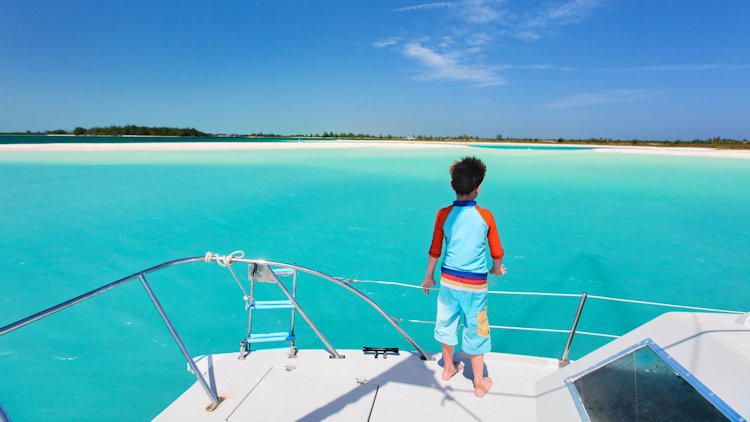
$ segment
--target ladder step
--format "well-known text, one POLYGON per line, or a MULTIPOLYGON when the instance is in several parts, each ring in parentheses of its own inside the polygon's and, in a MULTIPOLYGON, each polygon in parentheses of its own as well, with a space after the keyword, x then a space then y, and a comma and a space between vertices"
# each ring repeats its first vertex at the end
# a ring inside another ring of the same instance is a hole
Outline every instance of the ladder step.
POLYGON ((272 342, 281 341, 290 341, 295 340, 295 336, 288 332, 276 332, 278 333, 251 334, 247 341, 250 343, 272 342))
POLYGON ((294 275, 295 271, 295 270, 287 268, 273 268, 272 270, 275 275, 280 276, 290 276, 294 275))
POLYGON ((264 309, 285 309, 294 308, 294 306, 290 300, 281 300, 277 301, 254 301, 252 305, 248 309, 255 309, 259 310, 264 309))

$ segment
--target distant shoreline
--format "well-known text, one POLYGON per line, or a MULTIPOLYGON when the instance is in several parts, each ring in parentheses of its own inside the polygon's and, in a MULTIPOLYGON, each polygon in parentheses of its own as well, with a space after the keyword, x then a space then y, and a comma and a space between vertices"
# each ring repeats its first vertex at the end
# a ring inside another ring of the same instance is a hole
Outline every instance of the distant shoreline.
POLYGON ((87 144, 100 143, 104 144, 129 143, 136 139, 142 140, 134 142, 149 143, 163 139, 165 143, 194 143, 198 142, 213 143, 233 143, 252 142, 287 143, 299 140, 321 142, 401 142, 425 144, 430 143, 446 143, 512 145, 601 147, 616 148, 647 147, 731 150, 743 150, 750 151, 750 142, 744 139, 740 141, 727 139, 715 138, 704 140, 686 141, 614 140, 605 138, 579 139, 548 139, 514 138, 492 139, 460 137, 454 138, 406 138, 351 137, 293 136, 225 135, 188 136, 166 135, 98 135, 52 134, 0 133, 0 144, 51 144, 60 143, 87 144), (24 142, 25 138, 36 138, 31 142, 24 142), (54 138, 61 138, 57 143, 54 138))
MULTIPOLYGON (((380 140, 368 141, 343 139, 334 141, 290 142, 215 141, 211 142, 133 142, 111 143, 45 143, 23 144, 0 144, 0 152, 87 151, 197 151, 220 150, 282 150, 305 149, 341 149, 374 147, 404 149, 432 148, 465 149, 475 146, 498 147, 506 146, 541 150, 545 147, 562 147, 583 148, 579 150, 594 153, 608 153, 728 158, 750 159, 750 150, 688 147, 626 146, 610 146, 593 144, 565 143, 558 143, 468 142, 380 140)), ((476 148, 477 154, 481 150, 476 148)))

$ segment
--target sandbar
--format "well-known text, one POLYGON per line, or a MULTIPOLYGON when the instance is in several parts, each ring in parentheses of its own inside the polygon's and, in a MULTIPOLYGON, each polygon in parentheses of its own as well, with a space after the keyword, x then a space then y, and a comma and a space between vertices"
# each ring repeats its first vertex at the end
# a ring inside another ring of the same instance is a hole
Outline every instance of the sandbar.
POLYGON ((461 149, 471 145, 484 146, 509 146, 534 148, 539 150, 546 146, 553 147, 589 147, 593 149, 585 150, 571 149, 571 151, 581 151, 595 153, 635 154, 681 156, 750 159, 750 150, 729 150, 708 148, 640 146, 614 146, 590 144, 543 144, 535 143, 449 142, 383 140, 364 141, 359 140, 339 140, 333 141, 285 142, 138 142, 112 143, 66 143, 0 144, 0 153, 7 151, 167 151, 182 150, 186 151, 229 150, 272 150, 359 148, 376 147, 402 149, 434 148, 461 149))

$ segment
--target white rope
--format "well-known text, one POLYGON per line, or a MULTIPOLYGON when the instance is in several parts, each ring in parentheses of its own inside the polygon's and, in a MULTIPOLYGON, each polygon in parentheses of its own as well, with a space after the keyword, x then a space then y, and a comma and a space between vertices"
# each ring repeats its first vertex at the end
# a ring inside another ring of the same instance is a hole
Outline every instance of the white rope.
MULTIPOLYGON (((545 293, 543 292, 526 292, 504 291, 489 291, 486 293, 493 294, 520 295, 558 296, 561 297, 581 297, 580 294, 545 293)), ((370 283, 392 285, 423 290, 424 288, 420 286, 402 283, 384 281, 351 279, 338 277, 339 280, 350 283, 370 283)), ((440 289, 436 287, 428 288, 428 290, 436 291, 440 289)))
POLYGON ((588 298, 621 302, 641 304, 668 307, 689 309, 716 312, 739 314, 745 313, 740 311, 724 310, 718 309, 697 307, 682 305, 678 305, 662 303, 654 302, 643 301, 624 299, 592 295, 588 295, 588 298))
POLYGON ((605 334, 582 331, 578 331, 577 329, 576 334, 580 334, 592 336, 597 336, 615 338, 619 338, 620 336, 605 334))
MULTIPOLYGON (((634 300, 616 298, 592 295, 587 295, 588 298, 621 302, 641 304, 668 307, 688 309, 715 312, 738 314, 742 314, 745 312, 739 311, 727 310, 680 305, 634 300)), ((517 295, 551 296, 558 297, 582 297, 582 294, 570 294, 558 293, 536 292, 502 291, 487 291, 488 294, 517 295)), ((344 278, 337 278, 343 281, 350 283, 370 283, 392 285, 418 289, 423 289, 423 287, 409 284, 383 281, 350 279, 344 278)), ((439 290, 439 288, 433 287, 428 290, 439 290)))
MULTIPOLYGON (((570 330, 547 329, 537 328, 523 327, 503 326, 493 325, 489 325, 490 328, 499 329, 517 330, 524 331, 551 332, 559 333, 570 334, 570 330)), ((577 329, 576 334, 580 334, 585 335, 603 337, 613 338, 617 338, 620 336, 605 334, 588 332, 584 331, 578 331, 577 329)), ((435 321, 408 320, 403 320, 407 322, 429 324, 435 324, 435 321)))
POLYGON ((238 258, 244 258, 244 252, 240 250, 237 250, 225 256, 221 256, 215 253, 207 252, 204 259, 207 263, 214 259, 215 259, 218 265, 227 268, 230 272, 235 280, 242 291, 244 295, 244 299, 246 302, 249 300, 249 296, 239 280, 231 267, 232 261, 235 257, 238 258))
POLYGON ((218 254, 214 254, 211 256, 216 258, 217 262, 220 266, 227 267, 231 266, 233 258, 244 258, 244 252, 240 250, 237 250, 225 256, 219 256, 218 254))
MULTIPOLYGON (((588 298, 621 302, 687 309, 715 312, 741 314, 744 312, 736 311, 707 308, 643 301, 624 299, 592 295, 587 295, 588 298)), ((244 252, 240 250, 231 253, 225 256, 221 256, 215 253, 207 252, 205 256, 205 262, 210 262, 213 258, 221 266, 228 268, 238 285, 244 293, 244 298, 247 302, 250 298, 231 267, 232 261, 235 257, 240 258, 244 258, 244 252)), ((537 292, 499 291, 487 291, 488 294, 518 295, 550 296, 557 297, 582 297, 582 294, 572 294, 537 292)), ((339 277, 334 277, 337 279, 347 283, 369 283, 390 285, 424 290, 423 286, 394 282, 371 280, 362 280, 339 277)), ((570 334, 568 330, 547 329, 537 328, 505 326, 496 326, 490 325, 489 328, 526 331, 553 332, 570 334)), ((617 338, 620 336, 582 331, 576 331, 577 334, 602 337, 617 338)), ((402 320, 408 322, 417 323, 436 324, 432 321, 410 320, 402 320)), ((436 286, 427 290, 440 290, 436 286)))
POLYGON ((579 298, 583 295, 579 294, 570 294, 558 293, 536 292, 529 292, 507 291, 488 291, 488 294, 493 294, 516 295, 529 295, 544 296, 567 297, 577 297, 579 298))
MULTIPOLYGON (((744 312, 707 308, 643 301, 615 298, 592 295, 587 295, 588 298, 621 302, 687 309, 705 311, 738 314, 742 314, 744 312)), ((487 294, 520 295, 549 296, 562 297, 582 297, 582 294, 568 294, 556 293, 534 292, 500 291, 488 291, 487 294)), ((421 286, 395 282, 338 278, 338 279, 348 283, 369 283, 391 285, 424 290, 421 286)), ((490 325, 490 328, 526 331, 553 332, 571 334, 569 330, 546 329, 523 327, 501 326, 496 326, 490 325)), ((614 335, 597 333, 582 331, 576 331, 576 334, 601 337, 618 338, 619 336, 614 335)), ((410 320, 407 319, 402 321, 417 323, 436 324, 432 321, 410 320)), ((427 290, 440 290, 436 286, 427 290)))
MULTIPOLYGON (((349 283, 370 283, 381 284, 392 285, 411 288, 424 289, 423 287, 409 284, 383 281, 365 280, 351 279, 347 278, 335 277, 337 279, 349 283)), ((428 289, 434 291, 439 290, 439 288, 434 287, 428 289)))

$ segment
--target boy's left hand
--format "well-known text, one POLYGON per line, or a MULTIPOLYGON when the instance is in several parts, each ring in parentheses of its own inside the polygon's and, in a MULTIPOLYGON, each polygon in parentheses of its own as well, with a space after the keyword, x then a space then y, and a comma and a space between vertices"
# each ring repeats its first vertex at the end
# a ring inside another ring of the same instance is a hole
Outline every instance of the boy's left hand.
POLYGON ((494 266, 490 269, 490 273, 499 276, 503 276, 507 271, 506 267, 504 265, 500 264, 499 266, 493 265, 494 266))
POLYGON ((434 277, 426 277, 421 286, 423 289, 424 293, 428 295, 428 297, 430 293, 429 288, 435 287, 436 283, 434 277))

